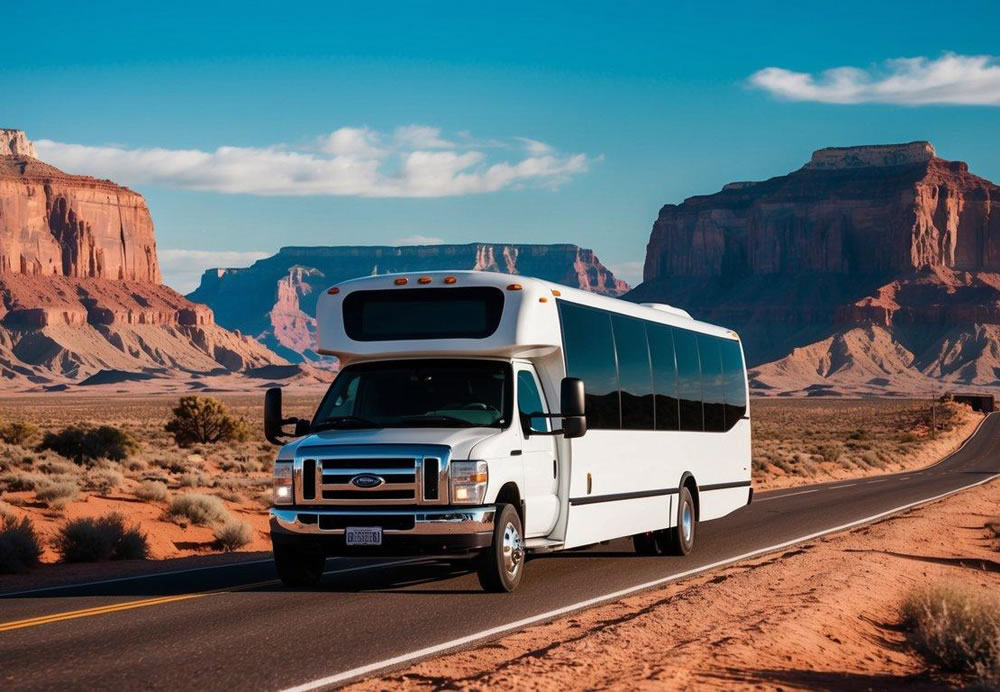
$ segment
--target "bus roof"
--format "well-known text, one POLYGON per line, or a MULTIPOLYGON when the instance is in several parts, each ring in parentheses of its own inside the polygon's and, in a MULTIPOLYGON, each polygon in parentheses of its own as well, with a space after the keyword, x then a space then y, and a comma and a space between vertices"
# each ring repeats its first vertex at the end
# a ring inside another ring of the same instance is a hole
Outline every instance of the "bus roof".
POLYGON ((646 306, 530 277, 478 271, 433 271, 399 274, 387 274, 358 278, 339 283, 320 295, 317 305, 318 349, 321 354, 338 356, 344 362, 393 356, 397 357, 462 355, 471 356, 532 357, 545 355, 561 347, 562 342, 557 303, 561 300, 729 339, 738 339, 736 333, 725 328, 691 319, 681 310, 667 306, 646 306), (499 324, 493 333, 483 338, 424 338, 389 340, 354 340, 349 337, 345 328, 343 301, 353 294, 364 291, 390 292, 405 289, 458 289, 471 287, 492 287, 504 293, 503 307, 499 324))

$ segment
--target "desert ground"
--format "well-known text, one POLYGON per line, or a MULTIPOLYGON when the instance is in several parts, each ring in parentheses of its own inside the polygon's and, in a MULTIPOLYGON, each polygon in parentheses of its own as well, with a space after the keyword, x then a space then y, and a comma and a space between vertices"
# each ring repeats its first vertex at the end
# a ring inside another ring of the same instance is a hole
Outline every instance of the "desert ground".
MULTIPOLYGON (((266 508, 270 501, 270 476, 275 450, 262 436, 262 394, 216 394, 232 416, 245 422, 250 436, 245 441, 179 446, 164 428, 179 397, 109 392, 105 396, 60 394, 28 395, 0 398, 0 434, 15 424, 30 424, 24 440, 5 432, 6 441, 0 441, 0 514, 31 519, 44 542, 43 563, 59 561, 52 541, 68 521, 117 513, 148 537, 150 559, 165 559, 207 555, 221 550, 268 551, 266 508), (72 427, 93 428, 104 425, 120 430, 137 443, 124 459, 70 459, 38 448, 45 435, 72 427), (208 497, 205 515, 192 518, 171 508, 188 496, 208 497), (243 525, 244 540, 224 547, 217 536, 221 525, 243 525)), ((932 436, 930 401, 878 400, 766 400, 753 401, 754 485, 760 490, 835 479, 885 473, 929 464, 958 447, 983 417, 964 406, 949 403, 936 405, 936 431, 932 436)), ((286 415, 309 416, 323 394, 320 388, 301 388, 285 396, 286 415)))

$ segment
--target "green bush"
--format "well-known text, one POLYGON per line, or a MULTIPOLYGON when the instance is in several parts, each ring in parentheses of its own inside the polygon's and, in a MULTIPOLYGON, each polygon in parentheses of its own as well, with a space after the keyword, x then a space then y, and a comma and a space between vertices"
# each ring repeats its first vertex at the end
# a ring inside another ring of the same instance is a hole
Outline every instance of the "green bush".
POLYGON ((204 525, 227 520, 229 516, 224 504, 218 497, 198 494, 184 494, 173 498, 167 510, 169 515, 176 518, 184 518, 196 525, 204 525))
POLYGON ((253 535, 252 527, 248 523, 233 519, 227 521, 223 524, 215 529, 213 533, 216 541, 217 546, 226 552, 234 551, 247 545, 252 541, 253 535))
POLYGON ((43 550, 41 542, 30 519, 26 516, 19 520, 13 516, 8 515, 3 517, 2 526, 0 530, 0 573, 8 574, 21 573, 38 564, 43 550))
POLYGON ((24 446, 39 435, 39 428, 34 424, 27 422, 12 422, 4 425, 0 425, 0 439, 7 444, 24 446))
POLYGON ((148 502, 153 501, 165 501, 168 495, 166 483, 156 481, 148 480, 141 483, 138 489, 134 493, 137 498, 148 502))
POLYGON ((928 662, 945 670, 976 674, 984 681, 996 681, 1000 676, 1000 596, 976 586, 950 583, 941 583, 918 589, 910 594, 903 604, 903 623, 915 648, 928 662))
POLYGON ((111 426, 103 426, 92 428, 70 426, 57 433, 47 431, 38 450, 51 450, 62 456, 73 460, 78 464, 83 464, 85 460, 105 458, 117 461, 125 459, 139 449, 139 443, 129 434, 111 426))
POLYGON ((62 527, 54 542, 57 551, 65 562, 92 562, 105 560, 144 559, 148 556, 148 544, 145 535, 136 527, 128 527, 124 515, 115 513, 99 518, 83 518, 71 521, 62 527))
POLYGON ((164 429, 173 435, 176 443, 183 448, 195 444, 211 444, 227 441, 245 441, 249 437, 250 427, 242 417, 238 419, 230 415, 222 402, 210 397, 201 397, 192 395, 181 398, 177 407, 173 409, 173 416, 164 429))

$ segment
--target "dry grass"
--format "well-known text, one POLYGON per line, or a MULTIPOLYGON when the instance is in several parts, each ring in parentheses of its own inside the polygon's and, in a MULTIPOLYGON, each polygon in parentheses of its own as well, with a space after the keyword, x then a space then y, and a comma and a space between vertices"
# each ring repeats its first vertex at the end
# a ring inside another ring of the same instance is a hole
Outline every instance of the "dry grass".
POLYGON ((164 482, 153 480, 147 480, 142 482, 138 488, 134 491, 134 495, 139 499, 149 502, 161 502, 166 500, 168 496, 167 486, 164 482))
POLYGON ((755 481, 780 481, 781 485, 898 470, 926 458, 925 463, 931 463, 950 441, 955 442, 980 416, 966 407, 952 403, 938 404, 936 413, 937 433, 931 436, 930 401, 896 400, 786 400, 766 399, 753 401, 751 407, 753 422, 753 472, 755 481))
POLYGON ((129 527, 124 516, 115 513, 99 518, 83 518, 68 522, 60 531, 55 541, 56 549, 66 562, 93 562, 105 560, 138 559, 145 559, 149 551, 145 535, 136 527, 129 527))
POLYGON ((226 552, 231 552, 239 549, 247 545, 252 541, 253 535, 253 531, 251 526, 245 522, 237 520, 228 520, 220 526, 215 529, 214 534, 216 542, 220 549, 226 552))
POLYGON ((965 584, 945 582, 921 588, 910 594, 902 608, 903 624, 908 630, 910 640, 915 648, 929 663, 947 671, 975 674, 987 686, 1000 683, 1000 596, 983 588, 965 584))
POLYGON ((0 574, 9 574, 25 572, 39 562, 42 551, 41 542, 35 530, 33 522, 27 517, 17 518, 11 514, 5 513, 0 519, 0 574))
POLYGON ((186 520, 195 525, 206 525, 227 520, 229 516, 225 505, 221 499, 215 496, 196 494, 185 494, 174 497, 167 510, 168 514, 178 520, 186 520))

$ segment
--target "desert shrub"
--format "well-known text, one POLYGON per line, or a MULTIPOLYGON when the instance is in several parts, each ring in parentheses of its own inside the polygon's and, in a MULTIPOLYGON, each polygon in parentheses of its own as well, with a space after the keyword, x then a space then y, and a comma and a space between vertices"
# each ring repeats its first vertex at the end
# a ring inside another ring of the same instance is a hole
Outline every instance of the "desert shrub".
POLYGON ((101 426, 97 428, 90 428, 70 426, 57 433, 47 431, 38 450, 51 450, 63 457, 71 459, 80 464, 89 459, 105 458, 119 461, 125 459, 140 448, 138 442, 128 433, 111 426, 101 426))
POLYGON ((37 468, 40 472, 48 475, 69 474, 75 474, 79 472, 79 468, 71 462, 55 459, 47 459, 39 464, 37 468))
POLYGON ((71 521, 64 525, 55 539, 54 546, 65 562, 92 562, 104 560, 145 559, 148 555, 148 544, 145 535, 136 527, 127 526, 124 515, 115 513, 99 518, 83 518, 71 521))
POLYGON ((940 583, 919 589, 909 594, 902 607, 903 622, 914 648, 930 663, 948 671, 974 673, 984 680, 997 680, 1000 675, 1000 596, 977 586, 951 583, 940 583))
POLYGON ((836 461, 840 455, 841 451, 840 445, 832 443, 825 443, 817 446, 815 449, 816 454, 824 461, 831 462, 836 461))
POLYGON ((181 398, 177 407, 173 408, 173 416, 164 428, 173 435, 176 443, 183 448, 197 443, 210 444, 226 441, 245 441, 249 437, 250 427, 242 417, 238 419, 230 415, 222 402, 210 397, 201 397, 192 395, 181 398))
POLYGON ((115 488, 121 486, 124 481, 124 475, 119 471, 114 469, 104 468, 97 468, 89 470, 86 476, 86 484, 88 488, 96 491, 101 494, 106 494, 115 488))
POLYGON ((228 502, 236 503, 243 502, 245 498, 240 494, 232 490, 223 489, 215 492, 215 495, 228 502))
POLYGON ((122 462, 122 466, 129 472, 138 472, 146 470, 149 465, 145 460, 136 458, 138 459, 130 459, 122 462))
POLYGON ((42 485, 35 491, 35 499, 50 507, 57 508, 61 508, 78 495, 79 489, 78 485, 74 482, 70 481, 60 481, 58 482, 49 482, 42 485))
POLYGON ((167 498, 167 487, 165 483, 157 481, 148 480, 142 482, 140 486, 135 490, 134 495, 138 498, 145 501, 165 501, 167 498))
POLYGON ((39 428, 35 425, 29 422, 12 422, 4 425, 0 425, 0 440, 8 444, 23 446, 29 443, 39 435, 39 428))
POLYGON ((0 526, 0 573, 8 574, 15 573, 21 573, 38 564, 43 550, 41 542, 30 519, 26 516, 19 520, 12 515, 5 515, 0 526))
POLYGON ((184 518, 197 525, 203 525, 226 520, 229 516, 223 503, 218 497, 198 494, 184 494, 173 498, 168 508, 168 514, 175 518, 184 518))
POLYGON ((871 438, 871 434, 863 428, 858 428, 849 435, 849 439, 857 441, 870 440, 871 438))
POLYGON ((0 501, 0 523, 12 517, 16 516, 13 510, 13 507, 4 501, 0 501))
POLYGON ((996 518, 990 520, 985 523, 985 528, 992 533, 993 537, 1000 538, 1000 518, 996 518))
POLYGON ((253 536, 252 528, 248 523, 234 519, 227 521, 218 527, 213 532, 217 546, 226 552, 234 551, 249 544, 252 540, 253 536))
POLYGON ((9 492, 18 492, 35 490, 37 486, 44 484, 48 480, 43 474, 19 471, 15 471, 3 474, 0 478, 0 487, 9 492))
POLYGON ((188 487, 192 488, 197 487, 210 487, 213 485, 213 481, 207 475, 200 473, 187 473, 179 477, 178 484, 181 487, 188 487))
POLYGON ((916 435, 911 432, 906 432, 899 435, 898 439, 900 442, 905 444, 912 443, 919 441, 919 439, 916 435))

